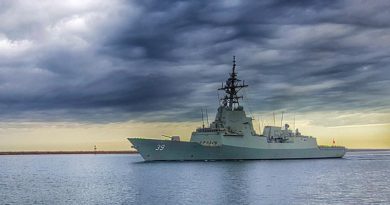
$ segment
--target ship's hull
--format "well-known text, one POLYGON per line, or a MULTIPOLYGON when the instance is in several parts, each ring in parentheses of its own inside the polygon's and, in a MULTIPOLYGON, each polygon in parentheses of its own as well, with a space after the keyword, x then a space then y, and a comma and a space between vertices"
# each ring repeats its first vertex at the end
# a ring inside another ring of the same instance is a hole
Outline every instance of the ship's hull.
POLYGON ((304 159, 327 158, 342 158, 345 154, 345 148, 341 147, 327 147, 322 148, 318 147, 305 149, 278 149, 250 148, 224 145, 220 146, 204 146, 195 142, 186 142, 136 138, 128 138, 141 155, 145 161, 191 161, 202 160, 245 160, 268 159, 304 159))

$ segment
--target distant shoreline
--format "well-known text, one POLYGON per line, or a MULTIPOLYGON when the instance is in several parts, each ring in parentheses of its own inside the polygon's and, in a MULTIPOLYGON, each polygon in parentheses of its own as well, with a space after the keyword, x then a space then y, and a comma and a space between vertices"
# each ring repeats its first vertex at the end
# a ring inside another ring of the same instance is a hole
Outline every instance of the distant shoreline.
POLYGON ((14 151, 4 152, 0 152, 0 155, 42 155, 61 154, 135 154, 139 153, 136 151, 125 150, 121 151, 14 151))
POLYGON ((390 151, 390 149, 347 149, 347 152, 353 152, 368 151, 390 151))
MULTIPOLYGON (((46 155, 65 154, 138 154, 138 152, 137 151, 123 150, 121 151, 73 151, 14 151, 0 152, 0 155, 46 155)), ((347 152, 352 152, 371 151, 390 151, 390 149, 347 149, 347 152)))

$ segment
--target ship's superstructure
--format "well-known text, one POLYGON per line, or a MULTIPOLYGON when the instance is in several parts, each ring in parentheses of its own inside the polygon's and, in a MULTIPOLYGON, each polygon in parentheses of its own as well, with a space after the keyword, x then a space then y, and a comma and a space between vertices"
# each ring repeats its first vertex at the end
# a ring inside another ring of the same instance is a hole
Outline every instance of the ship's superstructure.
POLYGON ((289 125, 285 124, 283 128, 275 126, 265 126, 262 134, 257 134, 254 130, 251 117, 247 117, 243 108, 238 101, 244 97, 237 95, 240 90, 248 86, 242 81, 237 78, 236 65, 235 59, 233 59, 233 67, 229 77, 219 90, 224 90, 226 94, 222 99, 214 121, 207 127, 203 126, 197 129, 192 133, 190 141, 180 141, 180 137, 175 136, 168 140, 133 138, 129 138, 129 140, 139 152, 145 161, 166 160, 226 160, 249 159, 288 159, 311 158, 336 158, 343 157, 345 153, 345 147, 321 147, 317 145, 316 138, 309 136, 304 136, 299 133, 298 129, 294 132, 289 129, 289 125))

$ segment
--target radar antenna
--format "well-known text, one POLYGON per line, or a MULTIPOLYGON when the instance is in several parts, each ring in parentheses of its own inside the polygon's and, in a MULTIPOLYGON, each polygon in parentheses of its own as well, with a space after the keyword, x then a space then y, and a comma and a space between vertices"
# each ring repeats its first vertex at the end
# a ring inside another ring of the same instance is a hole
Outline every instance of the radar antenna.
POLYGON ((235 56, 233 56, 233 62, 232 73, 230 73, 230 76, 226 82, 225 85, 222 83, 222 87, 217 90, 224 90, 226 94, 224 98, 221 99, 222 103, 223 106, 231 110, 233 110, 237 107, 239 106, 239 101, 240 97, 242 100, 243 96, 236 95, 242 88, 247 87, 248 87, 248 84, 247 86, 243 80, 241 84, 239 83, 242 81, 237 78, 237 74, 235 70, 236 68, 236 63, 235 56))

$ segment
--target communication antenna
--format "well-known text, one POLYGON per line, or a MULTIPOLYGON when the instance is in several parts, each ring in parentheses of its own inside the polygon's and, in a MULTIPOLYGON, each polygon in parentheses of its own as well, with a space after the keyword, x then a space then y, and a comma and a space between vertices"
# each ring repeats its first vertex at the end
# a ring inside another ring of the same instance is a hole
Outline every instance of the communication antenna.
POLYGON ((273 111, 273 117, 274 127, 275 125, 275 113, 273 111))
POLYGON ((294 113, 294 119, 293 121, 294 123, 293 122, 294 128, 295 131, 295 115, 294 113))
POLYGON ((201 108, 202 120, 202 127, 204 130, 205 126, 204 121, 203 108, 201 108))
POLYGON ((261 127, 261 120, 260 122, 261 117, 259 115, 258 119, 259 123, 259 133, 260 135, 262 131, 260 130, 262 130, 261 127))
POLYGON ((207 126, 209 126, 208 114, 207 109, 208 108, 205 109, 206 113, 206 121, 207 119, 206 123, 207 121, 207 126))
POLYGON ((265 119, 264 118, 260 119, 262 120, 261 125, 262 123, 263 130, 265 126, 265 119))
POLYGON ((281 121, 281 127, 283 127, 283 116, 284 112, 282 110, 281 121))

